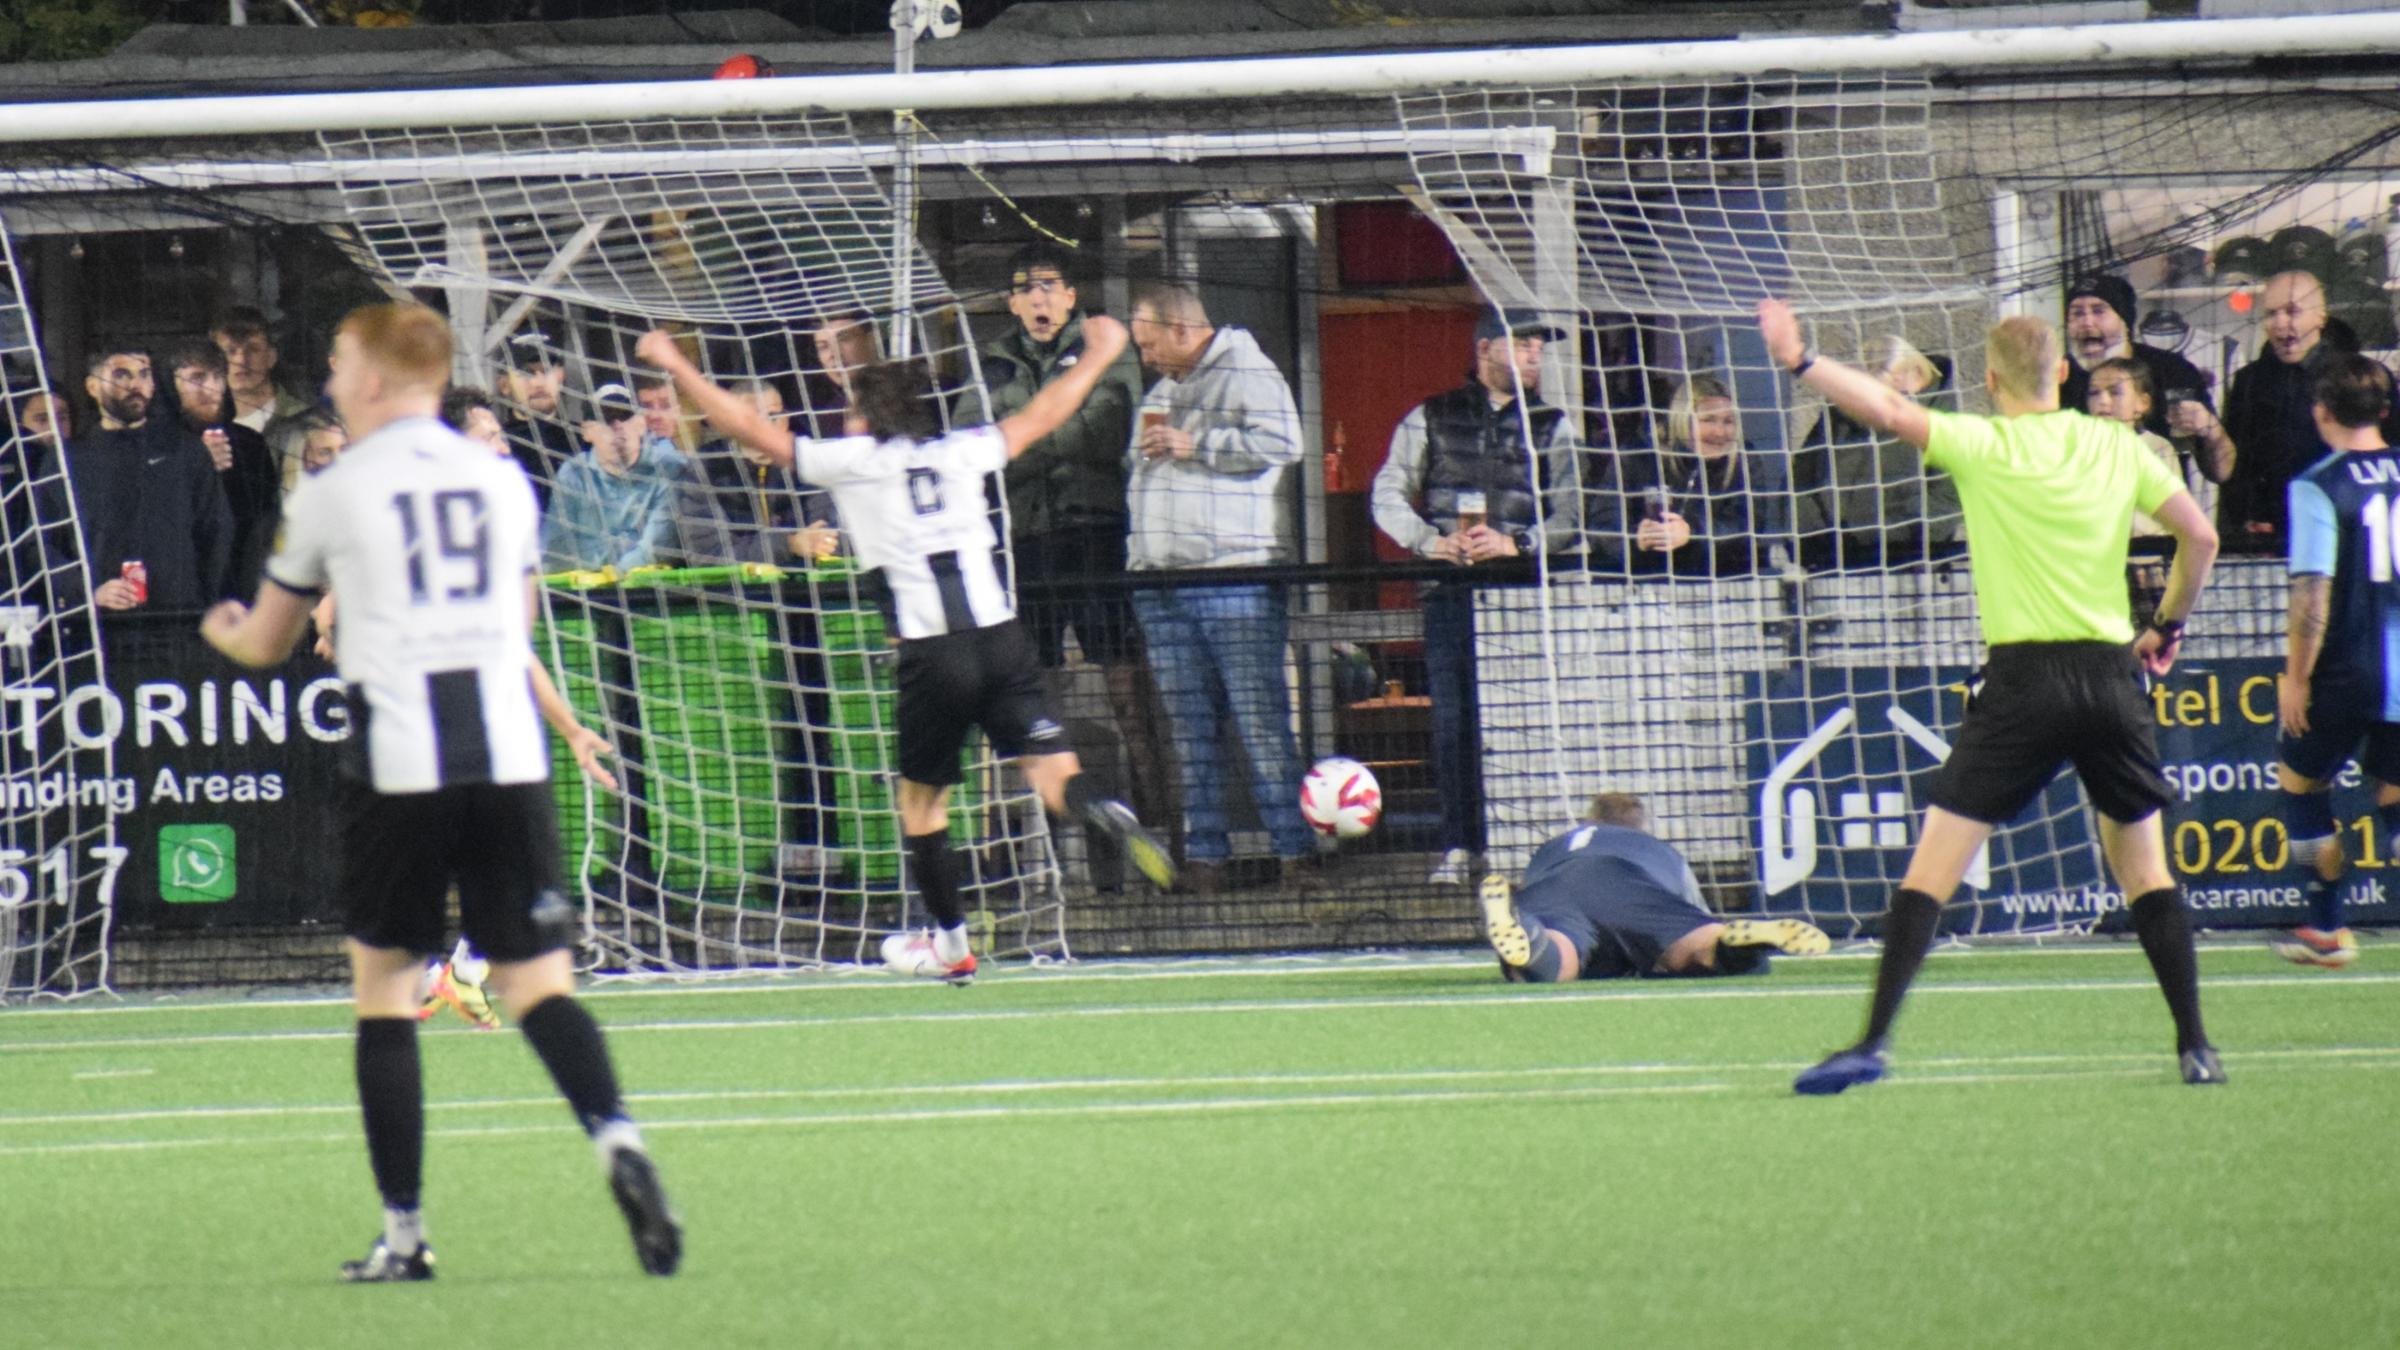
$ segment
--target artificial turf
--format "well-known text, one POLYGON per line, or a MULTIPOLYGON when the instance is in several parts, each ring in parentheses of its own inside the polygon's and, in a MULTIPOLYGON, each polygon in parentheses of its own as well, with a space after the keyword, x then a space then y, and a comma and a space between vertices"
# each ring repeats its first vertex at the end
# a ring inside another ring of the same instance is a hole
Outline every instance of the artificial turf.
POLYGON ((2176 1082, 2167 1015, 2134 949, 1937 953, 1902 1018, 1894 1079, 1829 1101, 1791 1096, 1791 1074, 1856 1033, 1871 963, 1856 956, 1780 962, 1769 978, 1522 988, 1472 958, 1001 970, 966 990, 824 975, 740 986, 603 986, 591 999, 688 1230, 685 1271, 668 1281, 641 1276, 590 1152, 521 1039, 437 1021, 424 1039, 430 1126, 426 1207, 440 1278, 422 1287, 340 1287, 333 1267, 364 1252, 378 1224, 351 1094, 349 1015, 336 998, 177 999, 0 1009, 0 1347, 818 1346, 1174 1347, 1721 1346, 2381 1346, 2400 1343, 2400 1177, 2380 1163, 2400 1098, 2400 957, 2373 943, 2350 971, 2297 971, 2248 946, 2203 953, 2206 1008, 2232 1084, 2193 1090, 2176 1082))

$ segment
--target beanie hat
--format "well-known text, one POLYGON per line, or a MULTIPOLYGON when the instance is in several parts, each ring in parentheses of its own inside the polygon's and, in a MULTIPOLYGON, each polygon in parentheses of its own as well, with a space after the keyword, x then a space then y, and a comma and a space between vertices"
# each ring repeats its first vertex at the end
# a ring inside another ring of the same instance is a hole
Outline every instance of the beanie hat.
POLYGON ((2090 297, 2100 299, 2119 315, 2129 333, 2134 329, 2136 320, 2136 302, 2132 286, 2121 277, 2107 274, 2093 274, 2079 280, 2066 292, 2065 301, 2070 305, 2077 298, 2090 297))

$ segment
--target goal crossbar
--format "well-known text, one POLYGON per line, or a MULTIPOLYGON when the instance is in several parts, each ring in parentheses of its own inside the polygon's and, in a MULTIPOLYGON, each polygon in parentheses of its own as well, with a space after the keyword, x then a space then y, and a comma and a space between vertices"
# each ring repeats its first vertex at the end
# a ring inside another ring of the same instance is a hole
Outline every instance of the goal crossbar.
POLYGON ((666 117, 725 118, 818 110, 840 112, 1146 104, 1288 97, 1389 94, 1459 85, 1557 85, 1595 82, 1751 79, 1787 72, 1829 73, 2020 67, 2140 66, 2165 62, 2339 55, 2351 58, 2400 52, 2400 12, 2346 15, 2336 22, 2317 17, 2185 20, 1881 35, 1748 38, 1709 41, 1441 51, 731 80, 681 80, 585 85, 11 104, 0 122, 0 143, 314 133, 326 128, 392 129, 438 125, 521 125, 545 122, 614 122, 666 117))

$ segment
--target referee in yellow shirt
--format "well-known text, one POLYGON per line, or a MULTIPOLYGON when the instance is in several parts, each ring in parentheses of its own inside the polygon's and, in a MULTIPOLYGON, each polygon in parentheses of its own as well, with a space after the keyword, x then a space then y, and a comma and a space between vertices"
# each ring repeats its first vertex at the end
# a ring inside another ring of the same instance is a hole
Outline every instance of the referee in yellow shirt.
POLYGON ((1870 376, 1814 354, 1789 306, 1770 299, 1758 308, 1769 356, 1861 424, 1924 449, 1925 463, 1952 476, 1962 501, 1980 623, 1989 648, 1985 682, 1934 785, 1919 841, 1884 919, 1882 956, 1864 1037, 1798 1077, 1796 1092, 1825 1096, 1882 1078, 1891 1023, 1936 934, 1940 911, 1993 829, 2018 815, 2066 761, 2072 763, 2097 813, 2103 849, 2174 1019, 2181 1076, 2191 1085, 2223 1083, 2224 1073, 2202 1027, 2190 917, 2166 859, 2161 810, 2172 794, 2163 778, 2142 673, 2165 674, 2219 548, 2215 531, 2179 480, 2123 426, 2057 407, 2065 365, 2055 330, 2033 317, 2004 319, 1987 334, 1987 385, 1997 415, 1949 414, 1919 405, 1870 376), (2124 605, 2128 527, 2136 509, 2158 520, 2179 541, 2166 589, 2151 624, 2136 639, 2124 605))

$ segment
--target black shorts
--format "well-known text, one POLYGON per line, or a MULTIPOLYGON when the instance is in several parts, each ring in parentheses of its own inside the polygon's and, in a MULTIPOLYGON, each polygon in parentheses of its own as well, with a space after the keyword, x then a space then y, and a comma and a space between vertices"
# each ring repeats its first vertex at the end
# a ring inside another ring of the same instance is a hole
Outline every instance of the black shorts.
POLYGON ((2385 784, 2400 783, 2400 725, 2374 717, 2375 702, 2353 690, 2320 691, 2312 688, 2308 709, 2310 730, 2297 738, 2286 733, 2279 735, 2278 756, 2281 763, 2304 778, 2329 782, 2364 741, 2364 751, 2358 756, 2364 773, 2385 784))
POLYGON ((1679 895, 1663 892, 1656 885, 1637 882, 1603 889, 1568 885, 1561 876, 1549 884, 1538 884, 1517 893, 1518 913, 1535 919, 1576 948, 1582 979, 1638 977, 1654 974, 1663 953, 1692 931, 1723 919, 1679 895))
POLYGON ((1013 620, 982 628, 930 638, 905 640, 899 645, 896 710, 899 770, 904 780, 943 788, 961 782, 960 754, 971 728, 980 726, 999 756, 1059 753, 1071 748, 1023 625, 1013 620))
POLYGON ((2008 643, 1991 648, 1982 689, 1969 708, 1955 746, 1933 781, 1930 804, 1967 819, 1996 826, 2014 819, 2047 785, 2063 763, 2073 765, 2094 808, 2114 821, 2131 824, 2159 810, 2173 798, 2159 766, 2153 707, 2146 696, 2139 664, 2128 646, 2100 642, 2008 643))
POLYGON ((459 890, 462 932, 486 958, 521 962, 574 943, 577 916, 562 894, 559 846, 550 783, 460 785, 423 793, 385 794, 345 774, 336 789, 341 849, 339 872, 349 935, 367 945, 434 955, 448 950, 445 903, 451 885, 459 890))
POLYGON ((1127 560, 1127 531, 1123 524, 1076 526, 1011 540, 1019 599, 1018 612, 1044 668, 1063 665, 1065 633, 1071 628, 1086 659, 1111 666, 1138 662, 1142 653, 1137 622, 1122 582, 1127 560))

